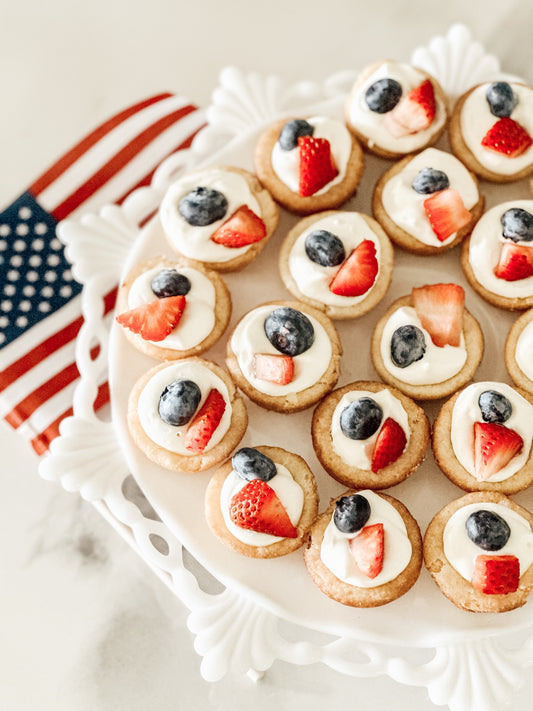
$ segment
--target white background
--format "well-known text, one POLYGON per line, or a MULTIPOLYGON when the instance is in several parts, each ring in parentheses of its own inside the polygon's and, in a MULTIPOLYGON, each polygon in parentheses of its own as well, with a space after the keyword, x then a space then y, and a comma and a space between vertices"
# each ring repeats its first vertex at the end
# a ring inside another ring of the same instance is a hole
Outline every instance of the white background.
MULTIPOLYGON (((469 2, 453 0, 438 3, 419 0, 330 0, 321 4, 307 1, 173 0, 90 0, 29 0, 15 4, 2 0, 0 56, 2 99, 0 110, 0 202, 5 206, 74 142, 118 110, 147 96, 166 90, 181 92, 200 105, 207 105, 222 67, 229 65, 294 81, 310 78, 318 81, 340 70, 357 68, 386 57, 407 61, 414 49, 459 20, 469 26, 475 38, 500 59, 503 69, 533 81, 533 5, 529 0, 469 2)), ((0 429, 1 477, 0 512, 0 709, 8 711, 65 711, 224 710, 308 709, 356 707, 361 711, 435 709, 425 690, 401 686, 387 678, 354 680, 320 666, 300 669, 278 662, 258 685, 244 677, 228 677, 212 686, 202 680, 191 634, 186 629, 186 611, 88 504, 39 478, 34 453, 2 421, 0 429)), ((530 709, 533 681, 513 699, 515 709, 530 709)))

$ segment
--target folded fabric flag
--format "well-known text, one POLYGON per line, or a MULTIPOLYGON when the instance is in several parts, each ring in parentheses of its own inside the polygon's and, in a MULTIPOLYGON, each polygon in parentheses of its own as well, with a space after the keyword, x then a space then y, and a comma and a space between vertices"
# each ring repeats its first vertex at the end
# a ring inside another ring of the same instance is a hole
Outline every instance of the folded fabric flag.
MULTIPOLYGON (((184 97, 163 92, 125 109, 102 124, 61 157, 0 215, 0 415, 29 441, 39 456, 47 451, 51 442, 59 433, 59 423, 72 413, 72 396, 79 374, 75 361, 75 340, 83 322, 81 311, 81 285, 74 280, 60 240, 56 236, 56 225, 66 217, 75 218, 111 203, 121 204, 133 190, 149 184, 158 165, 173 152, 189 147, 195 135, 205 123, 205 114, 184 97)), ((94 407, 99 408, 109 401, 108 384, 103 382, 94 407)), ((106 314, 114 308, 116 287, 105 296, 106 314)))

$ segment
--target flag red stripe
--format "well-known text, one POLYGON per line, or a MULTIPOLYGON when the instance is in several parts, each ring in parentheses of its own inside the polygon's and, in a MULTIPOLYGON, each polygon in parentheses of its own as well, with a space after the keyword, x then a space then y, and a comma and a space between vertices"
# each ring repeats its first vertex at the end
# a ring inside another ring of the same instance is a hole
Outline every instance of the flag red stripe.
POLYGON ((172 96, 170 93, 162 93, 138 103, 122 111, 105 122, 84 138, 65 154, 32 184, 29 189, 34 196, 38 195, 80 158, 86 152, 107 134, 130 117, 149 106, 172 96))
POLYGON ((139 134, 129 143, 125 146, 73 193, 55 208, 51 212, 52 216, 59 221, 65 218, 118 173, 149 143, 173 124, 190 113, 198 110, 194 105, 188 105, 162 118, 139 134))

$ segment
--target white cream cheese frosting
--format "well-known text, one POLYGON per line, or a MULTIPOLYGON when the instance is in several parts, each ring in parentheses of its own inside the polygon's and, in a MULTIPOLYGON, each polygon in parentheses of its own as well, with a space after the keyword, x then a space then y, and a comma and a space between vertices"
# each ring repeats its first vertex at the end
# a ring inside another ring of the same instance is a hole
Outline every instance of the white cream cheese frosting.
POLYGON ((515 356, 517 365, 528 378, 533 381, 533 321, 530 321, 523 329, 517 340, 515 356))

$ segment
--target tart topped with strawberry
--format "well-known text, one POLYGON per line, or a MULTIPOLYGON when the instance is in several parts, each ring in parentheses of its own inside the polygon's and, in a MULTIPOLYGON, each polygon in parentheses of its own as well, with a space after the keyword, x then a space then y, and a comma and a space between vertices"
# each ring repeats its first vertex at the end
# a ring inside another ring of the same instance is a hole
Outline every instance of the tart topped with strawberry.
POLYGON ((496 81, 492 83, 484 83, 474 87, 457 100, 450 122, 450 141, 453 152, 474 172, 484 179, 494 182, 509 182, 528 176, 533 170, 533 89, 521 83, 515 82, 496 81))
POLYGON ((426 72, 407 64, 390 61, 383 61, 367 67, 357 79, 346 104, 345 115, 347 125, 368 151, 387 158, 397 158, 420 150, 436 142, 444 130, 447 120, 446 97, 438 82, 426 72))
POLYGON ((315 116, 280 120, 265 130, 259 139, 255 153, 255 168, 259 179, 279 203, 292 212, 303 215, 339 207, 355 193, 363 172, 363 157, 361 148, 341 121, 323 116, 315 116))
POLYGON ((219 271, 232 271, 244 267, 258 255, 277 226, 279 211, 269 192, 263 187, 252 173, 239 168, 225 166, 203 169, 183 176, 169 187, 160 205, 159 216, 164 233, 171 245, 180 255, 219 271))

